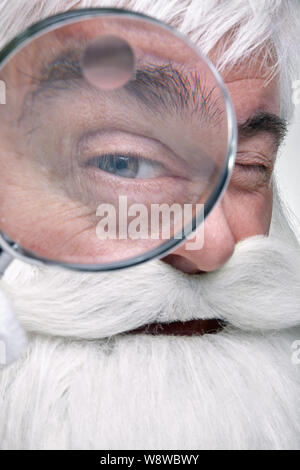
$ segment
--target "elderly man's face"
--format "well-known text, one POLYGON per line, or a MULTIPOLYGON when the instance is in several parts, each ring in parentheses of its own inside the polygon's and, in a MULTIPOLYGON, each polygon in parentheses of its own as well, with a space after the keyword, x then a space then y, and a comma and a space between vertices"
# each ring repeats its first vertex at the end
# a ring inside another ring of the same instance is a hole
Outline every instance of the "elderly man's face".
POLYGON ((220 267, 230 258, 237 242, 253 235, 268 234, 271 220, 272 210, 273 191, 271 177, 281 136, 284 130, 284 124, 279 117, 280 111, 280 95, 278 77, 266 83, 263 71, 259 71, 259 64, 249 69, 245 67, 237 68, 227 73, 224 78, 233 102, 239 126, 239 136, 237 154, 235 166, 229 185, 221 201, 207 218, 204 225, 204 248, 196 252, 185 250, 185 246, 181 246, 175 253, 164 258, 174 266, 186 272, 211 271, 220 267))
MULTIPOLYGON (((130 269, 94 273, 64 270, 49 266, 37 268, 16 259, 5 272, 2 285, 13 301, 13 308, 29 335, 29 347, 21 361, 1 374, 0 391, 1 406, 7 416, 0 423, 3 448, 88 448, 96 449, 135 448, 164 449, 299 448, 299 378, 291 361, 291 345, 299 336, 299 253, 288 236, 269 233, 272 210, 272 171, 284 126, 280 118, 278 77, 266 83, 266 74, 257 61, 247 58, 245 63, 222 73, 237 114, 239 137, 236 162, 230 182, 222 198, 204 222, 204 248, 190 251, 183 245, 161 260, 153 260, 130 269)), ((25 109, 22 131, 28 138, 18 141, 18 153, 6 144, 16 144, 9 125, 13 118, 5 107, 0 110, 0 143, 7 151, 0 157, 0 221, 22 230, 32 247, 46 255, 68 241, 70 228, 76 221, 79 237, 74 237, 75 246, 83 255, 93 254, 90 238, 89 210, 74 197, 84 180, 87 199, 102 192, 112 201, 121 179, 111 174, 106 177, 100 168, 82 167, 75 158, 71 167, 78 179, 69 176, 65 149, 83 135, 87 137, 80 156, 87 160, 100 151, 138 151, 151 159, 173 157, 163 152, 158 139, 140 139, 141 129, 152 129, 159 133, 172 128, 170 143, 177 149, 190 131, 201 129, 196 112, 191 120, 172 115, 156 119, 146 112, 120 112, 122 101, 113 100, 101 108, 99 96, 76 79, 76 85, 50 78, 61 76, 60 62, 55 62, 39 90, 35 106, 25 109), (56 168, 60 168, 62 179, 57 179, 56 168), (135 119, 119 119, 129 114, 135 119), (55 165, 40 165, 45 160, 55 165)), ((162 203, 165 190, 172 200, 184 201, 189 195, 183 176, 186 167, 174 167, 172 176, 163 174, 159 182, 124 177, 123 190, 149 203, 149 196, 162 203), (176 174, 180 197, 168 191, 168 183, 176 174)), ((52 42, 50 48, 32 49, 14 76, 14 69, 7 71, 8 98, 22 105, 22 95, 14 92, 17 81, 35 83, 37 58, 57 53, 52 42)), ((145 29, 136 38, 150 54, 158 50, 180 59, 181 48, 158 37, 150 42, 145 29)), ((69 76, 77 70, 70 61, 64 64, 69 76)), ((216 131, 208 140, 212 147, 219 136, 216 131)), ((219 2, 225 5, 231 17, 231 2, 219 2)), ((248 4, 252 24, 253 9, 248 4)))
MULTIPOLYGON (((46 60, 48 52, 45 46, 41 53, 34 45, 17 63, 7 68, 3 77, 8 84, 8 95, 14 102, 14 114, 2 114, 4 134, 2 141, 10 137, 10 141, 4 150, 9 158, 2 158, 1 204, 2 208, 1 216, 5 223, 4 228, 18 225, 22 227, 27 247, 45 256, 56 257, 52 249, 65 246, 72 238, 72 250, 80 253, 84 245, 84 257, 94 256, 95 248, 90 242, 90 235, 94 228, 95 202, 105 188, 105 202, 111 201, 117 192, 118 182, 115 178, 103 180, 98 169, 88 185, 84 188, 85 198, 77 197, 82 187, 81 172, 70 182, 73 169, 78 163, 83 174, 83 160, 68 162, 67 148, 73 137, 86 133, 89 137, 80 148, 84 159, 104 148, 107 154, 118 149, 128 153, 138 146, 140 153, 154 159, 154 155, 159 153, 161 159, 168 160, 169 156, 159 143, 159 129, 173 134, 173 146, 184 147, 180 131, 183 127, 187 141, 200 131, 197 125, 199 116, 194 114, 195 122, 168 119, 165 123, 151 125, 151 116, 131 114, 132 120, 120 111, 121 131, 111 131, 116 120, 113 102, 103 102, 102 125, 106 134, 92 133, 88 129, 95 128, 92 95, 85 96, 85 91, 77 88, 77 94, 67 99, 64 86, 54 92, 39 90, 38 102, 29 109, 29 118, 23 119, 23 114, 28 114, 24 101, 28 89, 22 85, 19 93, 15 93, 19 83, 24 83, 24 76, 28 76, 27 87, 31 87, 37 72, 35 66, 36 57, 46 60), (16 145, 17 135, 10 130, 10 124, 22 114, 23 140, 16 145), (155 127, 152 138, 140 138, 155 127), (48 160, 52 164, 44 168, 39 162, 48 160), (49 192, 49 185, 56 177, 56 183, 49 192), (66 131, 66 123, 70 123, 70 137, 66 131), (60 242, 53 245, 53 237, 59 237, 60 242), (138 127, 134 135, 132 131, 133 124, 138 127), (32 232, 32 220, 37 225, 32 232), (60 168, 60 174, 56 176, 56 168, 60 168), (47 130, 39 133, 41 127, 47 130)), ((224 73, 224 78, 234 105, 240 132, 236 163, 230 183, 224 196, 208 217, 204 225, 204 245, 201 250, 186 251, 186 244, 164 258, 166 262, 187 273, 216 270, 230 258, 237 242, 253 235, 268 233, 272 209, 272 192, 271 177, 282 126, 279 116, 279 97, 278 82, 275 78, 265 86, 265 76, 258 63, 250 68, 246 65, 224 73)), ((184 175, 184 166, 178 168, 172 163, 173 174, 142 181, 123 179, 122 184, 124 189, 134 200, 138 196, 140 202, 170 203, 175 202, 183 203, 185 198, 194 202, 198 180, 194 184, 186 185, 190 175, 184 175), (177 195, 168 188, 168 180, 177 180, 177 195)), ((149 42, 148 31, 130 31, 129 36, 145 54, 152 55, 152 63, 159 48, 159 60, 193 61, 187 55, 187 50, 172 43, 166 36, 165 41, 153 38, 149 42)), ((57 34, 51 44, 51 54, 75 33, 82 34, 84 28, 72 27, 61 36, 57 34)), ((117 250, 114 244, 114 253, 122 250, 122 243, 117 250)), ((130 254, 131 247, 126 245, 126 253, 130 254)), ((118 24, 113 31, 118 33, 118 24)), ((106 32, 105 21, 102 30, 106 32)), ((213 135, 206 138, 213 141, 213 135)), ((93 37, 92 28, 88 33, 93 37)), ((134 240, 133 249, 138 244, 134 240)))

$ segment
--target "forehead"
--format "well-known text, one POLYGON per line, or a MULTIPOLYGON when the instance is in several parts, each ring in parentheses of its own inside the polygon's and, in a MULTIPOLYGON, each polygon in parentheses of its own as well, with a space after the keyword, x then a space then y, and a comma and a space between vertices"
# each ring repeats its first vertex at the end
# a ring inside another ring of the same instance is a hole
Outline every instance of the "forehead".
POLYGON ((194 63, 197 56, 196 49, 191 42, 187 41, 174 29, 155 21, 146 20, 140 17, 129 16, 119 17, 113 15, 110 17, 99 17, 91 19, 86 19, 61 27, 52 35, 51 40, 55 39, 62 45, 76 40, 88 43, 101 35, 110 34, 122 37, 133 44, 136 51, 140 50, 145 54, 164 61, 169 59, 173 61, 186 64, 189 62, 194 63))
POLYGON ((242 74, 238 77, 235 77, 233 80, 225 81, 226 85, 231 97, 234 106, 238 121, 245 121, 250 114, 254 114, 255 112, 263 110, 273 114, 280 115, 280 96, 279 79, 276 77, 267 83, 264 77, 260 77, 252 78, 242 74))
POLYGON ((227 67, 225 71, 221 73, 224 81, 230 93, 238 117, 242 120, 246 119, 250 112, 261 109, 279 115, 280 113, 280 75, 276 63, 276 59, 273 55, 273 47, 268 43, 261 46, 260 49, 239 64, 235 64, 232 68, 227 67))

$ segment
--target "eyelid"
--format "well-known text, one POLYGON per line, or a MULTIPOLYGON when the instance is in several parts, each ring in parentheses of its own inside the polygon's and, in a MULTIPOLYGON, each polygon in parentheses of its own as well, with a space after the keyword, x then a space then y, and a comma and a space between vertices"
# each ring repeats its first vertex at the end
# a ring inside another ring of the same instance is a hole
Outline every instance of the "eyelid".
POLYGON ((79 140, 76 146, 77 159, 80 165, 85 161, 106 154, 119 154, 140 157, 164 166, 174 177, 179 176, 184 179, 189 177, 187 165, 182 159, 163 143, 155 139, 138 134, 110 128, 111 129, 101 129, 94 132, 84 134, 79 140))
POLYGON ((251 151, 237 151, 235 163, 237 165, 253 167, 263 167, 267 170, 272 171, 274 166, 274 159, 271 159, 263 154, 259 152, 251 151))
POLYGON ((98 159, 104 158, 107 156, 115 157, 117 156, 121 156, 127 158, 132 158, 141 160, 146 161, 159 166, 166 168, 163 163, 157 161, 153 159, 145 157, 145 156, 137 152, 104 152, 98 154, 84 162, 82 166, 85 166, 83 167, 90 165, 88 164, 95 161, 98 159))
POLYGON ((234 170, 232 174, 231 181, 232 186, 242 190, 253 191, 265 186, 270 180, 273 169, 273 163, 265 156, 256 152, 238 152, 242 158, 236 160, 234 170))
POLYGON ((240 167, 244 172, 252 173, 253 172, 261 174, 266 178, 270 175, 272 171, 268 168, 265 166, 261 164, 242 164, 236 163, 236 167, 240 167))
POLYGON ((85 168, 92 167, 96 166, 97 161, 108 156, 114 157, 119 156, 136 159, 140 161, 146 162, 152 164, 152 165, 157 167, 166 172, 169 172, 168 176, 174 177, 175 178, 179 176, 171 174, 169 168, 167 168, 164 164, 160 162, 146 157, 138 153, 130 152, 109 152, 111 153, 106 152, 98 155, 89 159, 83 163, 82 167, 85 168))

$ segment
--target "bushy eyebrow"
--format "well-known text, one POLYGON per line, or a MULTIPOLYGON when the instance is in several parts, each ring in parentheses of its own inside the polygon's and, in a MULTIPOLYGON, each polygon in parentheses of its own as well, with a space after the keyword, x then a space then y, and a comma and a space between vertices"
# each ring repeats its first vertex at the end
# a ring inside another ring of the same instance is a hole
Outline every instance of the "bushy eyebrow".
POLYGON ((149 106, 157 105, 159 107, 164 106, 166 110, 174 108, 177 113, 180 114, 186 111, 189 116, 196 116, 200 120, 204 119, 208 122, 214 124, 218 124, 224 113, 222 109, 218 104, 217 99, 213 97, 214 87, 209 88, 205 81, 205 76, 195 71, 189 72, 179 70, 170 63, 159 66, 150 64, 136 70, 135 78, 126 85, 125 89, 132 93, 149 106))
MULTIPOLYGON (((170 61, 165 65, 149 64, 138 64, 133 79, 124 86, 125 90, 154 112, 169 111, 174 110, 179 114, 185 113, 185 117, 196 115, 199 121, 203 120, 216 126, 224 116, 223 110, 213 97, 213 88, 209 88, 205 82, 205 77, 196 72, 187 72, 175 66, 170 61)), ((64 49, 52 60, 43 62, 39 77, 33 78, 36 86, 34 96, 51 89, 62 90, 69 89, 71 85, 69 81, 83 79, 81 64, 82 52, 86 46, 85 41, 79 44, 73 43, 64 49)), ((246 139, 267 132, 273 139, 276 150, 280 146, 287 132, 287 122, 278 116, 260 109, 243 122, 238 124, 239 138, 246 139)))
MULTIPOLYGON (((124 90, 150 109, 155 112, 168 111, 174 110, 179 114, 185 113, 185 116, 193 116, 195 113, 198 119, 204 119, 208 122, 218 124, 223 114, 224 105, 220 107, 217 101, 213 96, 214 87, 209 88, 206 82, 204 73, 186 71, 182 65, 179 69, 169 61, 164 65, 138 63, 132 79, 124 86, 124 90)), ((82 45, 79 49, 73 47, 61 52, 56 58, 48 63, 43 63, 39 78, 35 79, 36 90, 34 96, 51 89, 63 90, 71 87, 71 80, 84 79, 81 67, 82 45)))
POLYGON ((267 133, 273 138, 274 144, 276 149, 278 149, 285 137, 287 133, 287 121, 275 114, 271 113, 261 110, 257 111, 245 121, 238 125, 239 137, 240 139, 244 139, 253 137, 259 134, 267 133))

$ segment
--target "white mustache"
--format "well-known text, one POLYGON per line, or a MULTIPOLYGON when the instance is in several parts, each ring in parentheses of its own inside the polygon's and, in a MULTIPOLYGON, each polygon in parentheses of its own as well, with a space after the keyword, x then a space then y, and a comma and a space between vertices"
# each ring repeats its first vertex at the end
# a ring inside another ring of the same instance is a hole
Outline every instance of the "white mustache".
POLYGON ((159 260, 154 260, 142 265, 123 270, 104 273, 86 273, 67 271, 54 268, 35 268, 15 260, 5 274, 5 288, 11 296, 19 319, 27 331, 41 332, 46 334, 90 339, 103 338, 130 330, 149 323, 158 322, 186 321, 196 319, 220 318, 243 330, 276 330, 293 327, 300 324, 300 250, 279 239, 259 235, 242 241, 237 244, 233 255, 223 267, 216 271, 202 274, 190 275, 181 272, 159 260))

